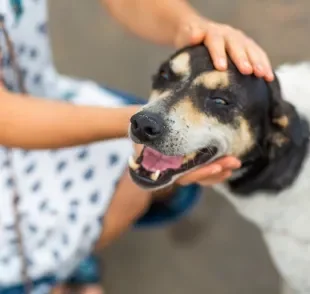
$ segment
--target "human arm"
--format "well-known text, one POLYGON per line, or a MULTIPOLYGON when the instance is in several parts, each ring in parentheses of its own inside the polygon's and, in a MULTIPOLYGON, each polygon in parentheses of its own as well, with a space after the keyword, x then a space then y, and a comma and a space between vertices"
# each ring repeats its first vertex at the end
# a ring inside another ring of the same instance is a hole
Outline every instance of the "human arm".
POLYGON ((138 106, 111 108, 84 106, 79 106, 63 102, 43 99, 12 93, 2 89, 0 91, 0 145, 30 149, 58 148, 84 144, 107 139, 123 137, 127 135, 128 126, 130 117, 137 111, 138 106))
POLYGON ((215 67, 219 70, 225 70, 227 67, 226 51, 228 53, 242 74, 254 74, 259 77, 263 77, 268 81, 273 80, 273 72, 268 58, 265 52, 251 39, 242 32, 227 25, 214 22, 201 16, 186 0, 158 0, 154 1, 142 0, 101 0, 107 7, 113 17, 120 23, 130 31, 139 36, 155 43, 168 45, 179 47, 201 43, 205 43, 211 54, 215 67))
POLYGON ((182 0, 159 1, 157 0, 153 1, 143 0, 101 0, 107 7, 113 17, 128 30, 142 38, 158 44, 173 46, 175 46, 175 40, 180 23, 185 14, 188 18, 193 17, 197 17, 197 13, 186 1, 182 0))

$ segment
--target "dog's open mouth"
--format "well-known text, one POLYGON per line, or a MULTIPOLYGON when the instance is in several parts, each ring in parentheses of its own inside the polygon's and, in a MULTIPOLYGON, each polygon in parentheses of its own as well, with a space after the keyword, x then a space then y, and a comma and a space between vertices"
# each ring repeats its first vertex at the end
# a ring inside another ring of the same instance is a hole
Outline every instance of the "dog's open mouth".
POLYGON ((154 188, 166 185, 177 175, 185 172, 207 162, 215 156, 217 152, 217 148, 212 146, 209 147, 190 154, 178 156, 167 156, 155 150, 145 146, 140 155, 136 160, 132 156, 129 160, 130 173, 133 180, 139 185, 145 188, 154 188))

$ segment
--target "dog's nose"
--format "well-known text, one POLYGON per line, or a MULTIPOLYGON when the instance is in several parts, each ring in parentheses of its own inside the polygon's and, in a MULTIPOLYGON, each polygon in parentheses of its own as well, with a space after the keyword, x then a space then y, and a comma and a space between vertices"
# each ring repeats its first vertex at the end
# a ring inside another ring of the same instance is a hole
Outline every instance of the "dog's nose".
POLYGON ((131 117, 131 131, 134 136, 142 142, 153 141, 157 139, 163 134, 164 128, 164 121, 160 115, 150 112, 144 112, 144 111, 138 113, 131 117))

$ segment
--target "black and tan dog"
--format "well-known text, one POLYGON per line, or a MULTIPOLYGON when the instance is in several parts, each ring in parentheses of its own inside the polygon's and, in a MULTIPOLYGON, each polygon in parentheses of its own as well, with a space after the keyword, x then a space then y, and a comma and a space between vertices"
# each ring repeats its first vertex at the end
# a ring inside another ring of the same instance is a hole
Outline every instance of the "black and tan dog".
POLYGON ((272 84, 256 77, 241 75, 231 61, 226 72, 215 71, 207 49, 201 45, 181 49, 162 64, 153 81, 153 89, 148 104, 131 118, 130 135, 134 142, 145 145, 140 157, 129 161, 131 176, 136 183, 146 189, 157 189, 171 184, 177 177, 201 165, 225 155, 232 155, 241 159, 243 165, 228 182, 216 188, 232 201, 241 214, 259 226, 268 244, 280 273, 301 294, 310 294, 310 173, 309 150, 310 88, 310 65, 306 64, 285 67, 276 72, 277 78, 272 84), (288 250, 288 242, 297 243, 288 250), (294 217, 298 217, 299 222, 294 221, 294 217))

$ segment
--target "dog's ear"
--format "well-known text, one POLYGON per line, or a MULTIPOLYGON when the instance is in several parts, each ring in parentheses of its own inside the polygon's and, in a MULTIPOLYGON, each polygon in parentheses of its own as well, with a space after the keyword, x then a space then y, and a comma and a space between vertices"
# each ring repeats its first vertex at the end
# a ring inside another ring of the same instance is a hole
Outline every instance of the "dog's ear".
POLYGON ((265 138, 264 143, 266 157, 259 160, 251 173, 251 171, 238 179, 230 182, 232 188, 241 195, 247 196, 256 191, 261 190, 272 191, 276 192, 290 186, 294 180, 304 159, 307 154, 308 148, 308 143, 310 132, 308 122, 299 115, 293 105, 283 99, 278 79, 276 76, 274 82, 268 83, 269 93, 269 111, 265 120, 265 138))
POLYGON ((291 142, 298 145, 302 142, 303 137, 298 129, 300 125, 300 120, 294 106, 283 99, 279 81, 275 73, 275 79, 271 82, 268 83, 270 104, 269 113, 269 124, 267 138, 267 142, 269 146, 270 156, 271 158, 275 157, 278 152, 291 142))
POLYGON ((270 96, 270 114, 272 122, 272 124, 283 130, 287 128, 289 125, 289 120, 292 106, 283 99, 282 95, 279 81, 276 75, 275 74, 275 79, 271 82, 268 83, 269 92, 270 96))

